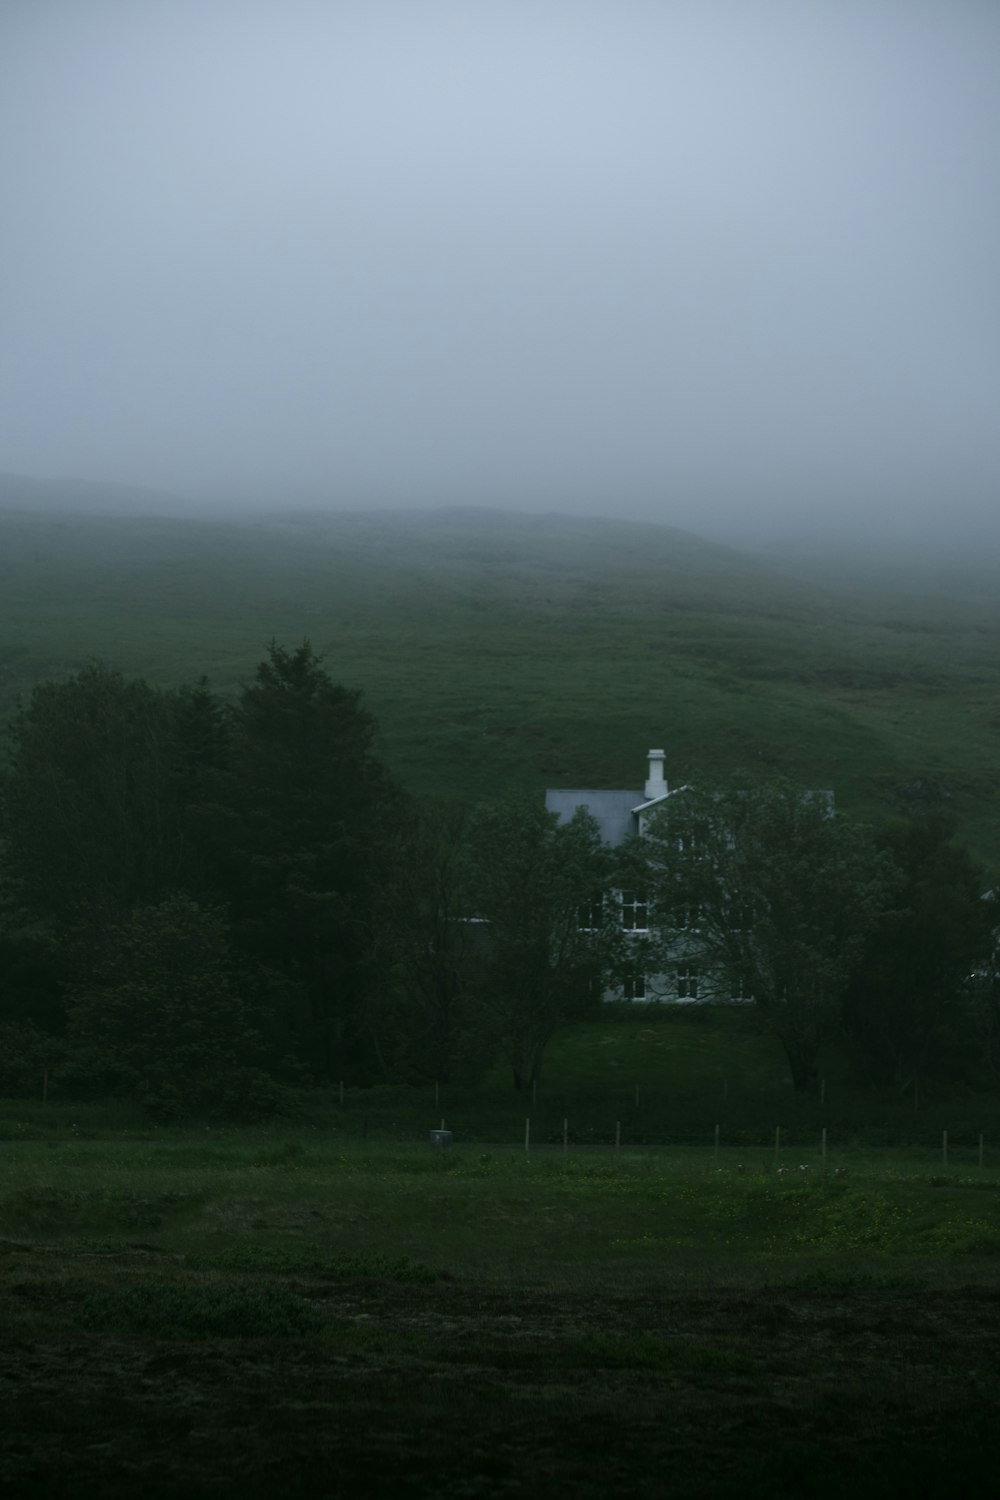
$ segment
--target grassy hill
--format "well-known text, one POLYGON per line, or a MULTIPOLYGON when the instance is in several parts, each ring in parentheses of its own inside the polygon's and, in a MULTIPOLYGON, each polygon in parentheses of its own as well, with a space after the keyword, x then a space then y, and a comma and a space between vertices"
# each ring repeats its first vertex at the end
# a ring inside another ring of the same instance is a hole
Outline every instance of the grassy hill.
POLYGON ((233 691, 274 637, 289 645, 309 636, 336 678, 363 689, 381 725, 384 757, 403 783, 416 790, 484 796, 511 787, 639 785, 648 746, 666 747, 668 779, 678 781, 740 766, 835 789, 841 804, 873 816, 894 806, 940 801, 956 810, 971 844, 991 859, 1000 855, 1000 760, 996 748, 1000 675, 1000 590, 985 567, 970 586, 959 568, 932 593, 919 578, 815 576, 661 526, 468 510, 358 514, 306 514, 236 521, 101 517, 24 508, 0 511, 0 714, 9 714, 35 681, 72 672, 94 657, 163 685, 207 675, 219 690, 233 691))

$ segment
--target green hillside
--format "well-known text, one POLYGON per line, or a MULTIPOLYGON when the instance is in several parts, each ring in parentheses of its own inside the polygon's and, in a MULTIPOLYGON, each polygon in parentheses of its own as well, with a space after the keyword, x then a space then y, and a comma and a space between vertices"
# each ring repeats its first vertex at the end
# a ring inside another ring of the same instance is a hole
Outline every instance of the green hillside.
POLYGON ((71 672, 95 657, 161 685, 207 675, 227 692, 251 669, 272 636, 288 644, 309 637, 336 678, 363 689, 381 725, 384 757, 403 783, 416 790, 485 795, 513 786, 639 785, 648 746, 666 747, 668 777, 674 782, 740 766, 834 788, 842 805, 874 814, 894 806, 940 801, 956 810, 971 844, 991 859, 1000 854, 1000 699, 1000 593, 982 567, 972 590, 957 569, 934 594, 859 579, 818 582, 665 526, 469 510, 297 516, 228 522, 97 517, 11 510, 0 512, 0 714, 8 714, 36 680, 71 672))

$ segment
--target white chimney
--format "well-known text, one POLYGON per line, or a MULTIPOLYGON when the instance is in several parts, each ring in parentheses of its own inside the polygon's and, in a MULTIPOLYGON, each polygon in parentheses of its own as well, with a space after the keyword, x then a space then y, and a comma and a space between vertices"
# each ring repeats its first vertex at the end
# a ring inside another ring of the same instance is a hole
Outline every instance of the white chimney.
POLYGON ((648 753, 649 771, 648 778, 645 784, 645 797, 647 801, 666 795, 668 789, 664 777, 664 766, 665 752, 661 749, 651 749, 648 753))

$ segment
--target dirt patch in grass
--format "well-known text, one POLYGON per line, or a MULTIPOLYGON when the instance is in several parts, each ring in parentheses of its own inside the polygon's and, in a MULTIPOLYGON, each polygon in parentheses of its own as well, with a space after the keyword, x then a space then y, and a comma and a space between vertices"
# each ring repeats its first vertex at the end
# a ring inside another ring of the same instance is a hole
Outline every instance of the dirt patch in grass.
MULTIPOLYGON (((499 1290, 466 1284, 327 1283, 296 1278, 288 1293, 307 1300, 318 1314, 311 1335, 203 1339, 99 1332, 48 1332, 7 1342, 0 1356, 0 1489, 17 1497, 146 1496, 361 1494, 455 1497, 536 1494, 671 1496, 862 1496, 988 1494, 1000 1455, 1000 1293, 838 1293, 783 1289, 750 1294, 604 1296, 499 1290)), ((39 1304, 62 1295, 58 1286, 13 1281, 6 1295, 39 1304)))

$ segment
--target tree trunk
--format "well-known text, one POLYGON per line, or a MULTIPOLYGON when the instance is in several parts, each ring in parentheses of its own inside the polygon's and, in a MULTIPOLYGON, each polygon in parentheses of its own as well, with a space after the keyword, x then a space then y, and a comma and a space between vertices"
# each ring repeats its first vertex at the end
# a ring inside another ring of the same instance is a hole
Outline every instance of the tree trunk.
POLYGON ((797 1093, 816 1094, 819 1090, 819 1075, 818 1048, 814 1043, 798 1038, 781 1037, 781 1041, 789 1064, 794 1089, 797 1093))

